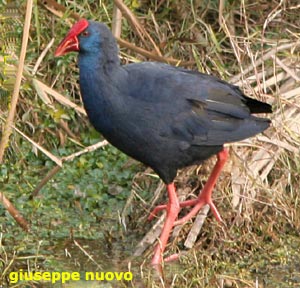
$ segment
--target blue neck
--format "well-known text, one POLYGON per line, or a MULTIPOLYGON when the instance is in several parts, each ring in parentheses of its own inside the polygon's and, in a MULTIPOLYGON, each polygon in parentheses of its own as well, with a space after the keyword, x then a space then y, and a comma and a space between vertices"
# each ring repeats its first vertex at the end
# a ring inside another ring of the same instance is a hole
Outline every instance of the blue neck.
POLYGON ((95 54, 79 54, 80 85, 81 93, 85 109, 88 115, 90 121, 95 128, 102 133, 105 137, 109 137, 109 135, 113 129, 113 116, 115 107, 119 99, 115 99, 118 95, 116 92, 116 87, 121 79, 122 70, 120 66, 118 56, 114 58, 110 59, 103 57, 96 57, 95 54))

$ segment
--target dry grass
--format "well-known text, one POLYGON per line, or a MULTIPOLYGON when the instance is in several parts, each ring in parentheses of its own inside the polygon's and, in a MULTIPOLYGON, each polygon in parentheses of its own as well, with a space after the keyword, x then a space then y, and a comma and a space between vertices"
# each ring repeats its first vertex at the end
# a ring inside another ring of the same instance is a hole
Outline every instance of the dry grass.
MULTIPOLYGON (((283 234, 299 235, 300 224, 299 193, 299 175, 300 109, 299 94, 300 68, 299 64, 300 38, 300 23, 299 18, 300 6, 297 1, 230 1, 234 3, 221 1, 167 1, 162 0, 149 4, 141 0, 138 9, 130 9, 120 1, 116 1, 123 12, 123 33, 119 42, 121 46, 121 56, 124 63, 148 60, 164 61, 213 74, 241 87, 247 95, 267 102, 273 105, 272 127, 263 134, 252 139, 231 145, 231 157, 217 186, 214 196, 227 226, 218 225, 205 216, 207 211, 197 217, 194 222, 174 229, 169 251, 181 251, 184 264, 193 266, 196 271, 192 273, 189 269, 163 284, 158 284, 149 276, 147 287, 169 286, 174 287, 196 287, 200 283, 205 287, 213 287, 202 279, 212 279, 214 287, 264 287, 260 284, 248 279, 252 276, 236 273, 236 276, 222 274, 222 264, 227 256, 228 263, 233 263, 235 259, 251 256, 268 237, 273 241, 281 238, 283 234), (205 274, 201 269, 206 265, 210 266, 215 275, 205 274), (189 277, 194 277, 196 285, 189 284, 189 277), (266 236, 260 237, 258 231, 266 236)), ((73 109, 79 114, 84 114, 76 98, 78 84, 64 71, 57 75, 47 75, 49 67, 43 59, 44 55, 40 53, 35 63, 28 63, 23 74, 51 115, 57 114, 57 107, 73 109), (68 96, 61 95, 66 88, 69 92, 68 96)), ((141 228, 145 225, 145 212, 164 200, 164 186, 147 172, 135 177, 132 196, 125 207, 129 209, 133 204, 140 208, 132 212, 132 216, 141 228), (143 201, 139 195, 140 190, 152 190, 154 194, 152 201, 143 201)), ((192 167, 180 172, 177 181, 181 198, 192 197, 203 185, 214 160, 211 160, 201 167, 192 167)), ((15 117, 14 123, 8 120, 2 135, 6 135, 10 129, 14 129, 27 141, 60 166, 66 161, 80 154, 59 158, 50 152, 44 136, 38 135, 27 135, 28 129, 22 132, 15 127, 23 127, 21 117, 15 117)), ((152 246, 159 234, 164 215, 156 222, 137 247, 135 254, 150 257, 152 246)), ((94 7, 85 0, 80 7, 75 5, 74 1, 65 1, 65 5, 76 19, 76 12, 85 17, 97 19, 98 14, 93 14, 94 7)), ((40 1, 45 14, 54 21, 58 21, 66 11, 54 1, 40 1)), ((53 132, 59 136, 72 138, 72 132, 62 119, 58 123, 59 129, 53 132)), ((102 21, 111 22, 112 4, 102 2, 102 21)), ((0 112, 1 126, 13 112, 14 106, 3 107, 0 112)), ((17 103, 25 112, 32 103, 24 103, 24 96, 22 101, 17 103)), ((38 190, 56 173, 49 174, 42 180, 38 190)), ((0 156, 9 145, 4 143, 0 149, 0 156)), ((33 117, 30 122, 33 126, 38 124, 37 118, 33 117)), ((44 42, 46 54, 52 45, 44 42)), ((121 217, 122 223, 126 222, 126 210, 121 217)), ((147 273, 141 268, 147 283, 147 273)), ((93 149, 83 149, 82 153, 89 152, 93 149)))

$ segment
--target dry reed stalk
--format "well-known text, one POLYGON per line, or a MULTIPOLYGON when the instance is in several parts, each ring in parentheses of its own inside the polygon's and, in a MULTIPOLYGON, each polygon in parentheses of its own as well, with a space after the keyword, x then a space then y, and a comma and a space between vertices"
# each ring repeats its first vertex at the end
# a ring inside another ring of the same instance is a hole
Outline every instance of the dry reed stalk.
POLYGON ((128 20, 132 27, 140 38, 146 47, 148 46, 148 42, 145 40, 147 40, 151 43, 155 50, 157 55, 162 56, 160 50, 153 39, 145 29, 140 23, 136 16, 132 13, 130 9, 126 6, 122 0, 114 0, 115 5, 118 7, 123 14, 126 19, 128 20))
POLYGON ((0 192, 0 200, 4 207, 15 220, 20 226, 24 231, 28 232, 29 230, 29 224, 21 214, 14 206, 9 200, 3 193, 4 192, 0 192))
POLYGON ((48 96, 46 95, 48 94, 55 98, 56 101, 65 106, 73 109, 79 113, 86 116, 86 112, 85 112, 84 108, 81 107, 77 105, 64 96, 37 79, 33 79, 32 81, 34 86, 35 87, 38 94, 43 101, 46 105, 50 105, 52 102, 48 96))
POLYGON ((6 120, 0 144, 0 162, 2 164, 5 151, 8 146, 9 139, 12 131, 12 126, 14 119, 19 96, 20 87, 23 73, 25 57, 26 57, 26 52, 29 35, 30 24, 33 4, 33 0, 28 0, 26 8, 25 20, 24 24, 23 31, 22 43, 17 72, 14 88, 9 111, 8 116, 6 120))
POLYGON ((122 13, 115 4, 113 9, 112 26, 112 33, 116 38, 120 38, 122 29, 122 13))

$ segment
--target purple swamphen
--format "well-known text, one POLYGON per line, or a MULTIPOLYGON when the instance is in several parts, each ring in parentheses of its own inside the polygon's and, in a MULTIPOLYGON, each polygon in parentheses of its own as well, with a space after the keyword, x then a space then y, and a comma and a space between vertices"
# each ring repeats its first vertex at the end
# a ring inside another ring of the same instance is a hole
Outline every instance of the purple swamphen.
POLYGON ((217 220, 221 222, 221 218, 211 198, 213 188, 228 156, 228 152, 223 144, 238 141, 256 135, 269 127, 270 119, 256 118, 252 113, 271 113, 271 105, 246 97, 239 88, 213 76, 161 63, 145 62, 120 66, 117 44, 111 32, 105 24, 81 19, 71 29, 56 49, 55 56, 60 56, 72 51, 79 51, 80 88, 85 109, 92 124, 110 143, 128 155, 152 168, 166 184, 169 198, 168 204, 157 206, 151 214, 150 219, 160 210, 167 209, 167 215, 158 244, 155 249, 152 264, 159 267, 171 231, 174 226, 185 222, 195 215, 204 205, 208 204, 217 220), (197 199, 179 203, 174 184, 174 179, 179 168, 199 163, 217 153, 217 162, 206 184, 197 199), (187 206, 193 206, 192 210, 181 219, 177 219, 180 209, 187 206))

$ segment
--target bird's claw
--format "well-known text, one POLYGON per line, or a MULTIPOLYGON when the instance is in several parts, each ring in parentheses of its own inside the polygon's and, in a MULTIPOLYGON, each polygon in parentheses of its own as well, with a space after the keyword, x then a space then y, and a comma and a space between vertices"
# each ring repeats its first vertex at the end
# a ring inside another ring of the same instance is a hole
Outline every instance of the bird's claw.
MULTIPOLYGON (((179 203, 180 207, 181 208, 189 206, 194 206, 192 210, 186 215, 176 221, 175 220, 174 226, 178 225, 182 225, 184 223, 189 220, 197 214, 201 208, 207 204, 209 205, 212 212, 214 216, 218 222, 223 222, 222 218, 221 218, 220 214, 211 199, 205 200, 199 199, 195 199, 193 200, 189 200, 179 203)), ((148 218, 149 221, 153 220, 157 213, 167 208, 167 205, 159 205, 153 209, 148 218)))

